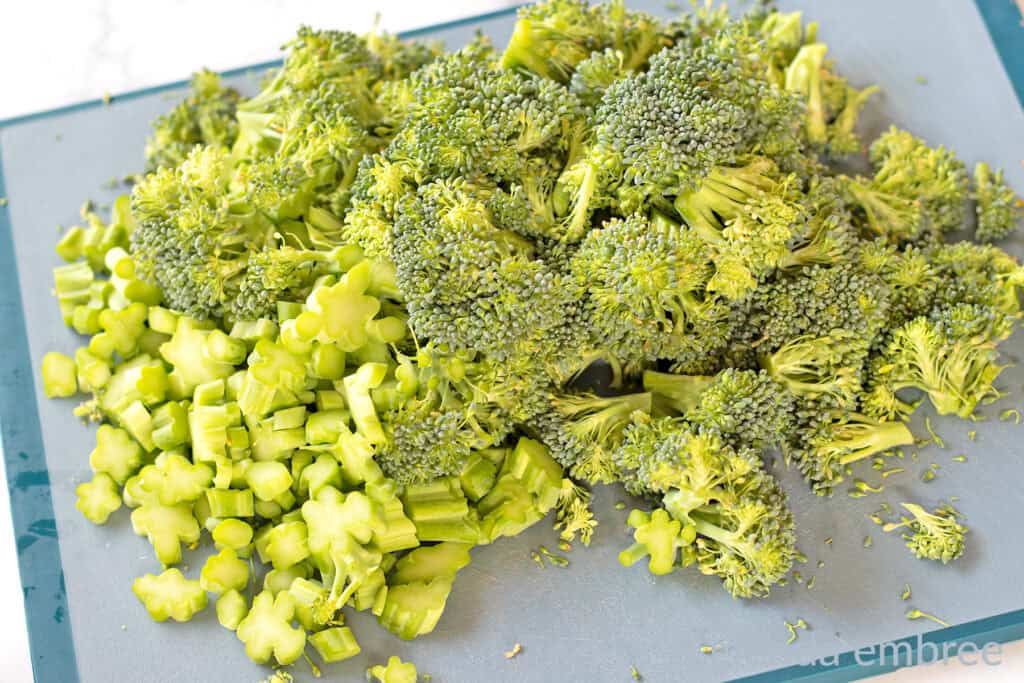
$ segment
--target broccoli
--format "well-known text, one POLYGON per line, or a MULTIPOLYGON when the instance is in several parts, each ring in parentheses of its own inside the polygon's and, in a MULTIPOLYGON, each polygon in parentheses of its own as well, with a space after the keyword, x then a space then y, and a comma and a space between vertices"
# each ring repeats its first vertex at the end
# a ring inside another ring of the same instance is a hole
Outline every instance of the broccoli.
MULTIPOLYGON (((796 556, 792 516, 786 505, 785 497, 774 478, 765 472, 755 452, 748 449, 733 449, 712 432, 700 432, 684 422, 671 418, 640 419, 626 429, 623 444, 615 453, 614 460, 628 488, 635 492, 660 497, 663 507, 680 525, 678 533, 685 563, 695 563, 702 573, 720 576, 727 591, 736 597, 764 596, 789 570, 796 556)), ((651 554, 652 569, 665 570, 670 556, 651 554)), ((666 528, 662 514, 662 529, 649 531, 664 544, 663 535, 676 527, 666 528)), ((642 539, 639 526, 637 540, 642 543, 651 543, 642 539)), ((645 524, 656 521, 653 515, 645 524)))
POLYGON ((913 435, 902 421, 881 421, 856 413, 845 413, 822 421, 797 440, 798 445, 790 448, 787 455, 795 460, 798 467, 818 495, 828 495, 834 487, 844 479, 846 468, 854 463, 899 447, 913 444, 915 440, 913 435))
POLYGON ((974 183, 973 197, 976 203, 977 226, 975 232, 975 240, 988 243, 1004 239, 1018 227, 1023 215, 1022 202, 1004 181, 1002 169, 993 171, 989 165, 983 162, 975 164, 973 177, 974 183))
POLYGON ((238 134, 238 124, 235 115, 241 96, 234 88, 223 86, 219 75, 206 69, 193 74, 190 95, 167 114, 161 115, 152 122, 153 134, 146 142, 145 153, 148 171, 179 166, 196 145, 231 148, 238 134))
POLYGON ((944 564, 959 558, 964 550, 964 537, 968 530, 957 521, 958 513, 950 507, 940 508, 931 513, 919 505, 911 503, 901 503, 902 507, 910 513, 912 517, 903 517, 899 523, 888 523, 883 526, 884 531, 888 532, 898 529, 907 529, 909 533, 903 535, 909 549, 919 558, 940 561, 944 564))

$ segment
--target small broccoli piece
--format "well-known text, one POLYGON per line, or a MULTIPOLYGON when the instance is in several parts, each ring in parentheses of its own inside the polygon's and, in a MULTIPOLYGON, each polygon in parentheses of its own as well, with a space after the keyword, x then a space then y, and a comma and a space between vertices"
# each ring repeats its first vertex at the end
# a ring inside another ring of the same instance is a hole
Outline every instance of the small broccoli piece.
POLYGON ((788 454, 796 460, 798 467, 819 495, 826 495, 844 479, 846 466, 894 448, 914 444, 914 436, 902 421, 880 421, 853 412, 820 422, 811 432, 802 435, 797 446, 788 454))
POLYGON ((132 589, 137 598, 142 602, 153 621, 162 622, 170 618, 180 622, 189 621, 196 613, 203 610, 207 605, 207 594, 198 581, 185 579, 180 570, 171 567, 158 575, 147 574, 134 580, 132 589))
POLYGON ((104 424, 99 427, 96 434, 97 445, 89 457, 90 465, 94 472, 107 474, 118 484, 123 485, 125 481, 139 470, 143 462, 143 450, 139 445, 125 430, 104 424))
POLYGON ((646 13, 627 11, 623 2, 617 0, 596 6, 577 0, 547 0, 520 9, 515 27, 501 59, 501 66, 506 69, 522 69, 549 79, 566 82, 577 72, 584 69, 588 57, 603 50, 615 50, 627 70, 638 70, 652 54, 667 44, 658 21, 646 13))
POLYGON ((246 654, 257 663, 267 663, 272 657, 280 665, 290 664, 301 657, 306 643, 306 632, 301 628, 296 628, 291 626, 295 611, 295 601, 288 592, 278 593, 276 597, 267 591, 263 591, 254 598, 251 609, 238 625, 236 633, 239 639, 245 644, 246 654))
POLYGON ((200 584, 205 591, 220 594, 235 590, 240 591, 245 588, 249 580, 249 565, 237 556, 235 551, 225 547, 216 555, 211 555, 205 563, 200 576, 200 584))
POLYGON ((494 212, 494 204, 517 201, 500 190, 477 187, 464 180, 443 181, 422 185, 417 194, 402 203, 391 237, 398 285, 408 304, 410 326, 417 336, 450 345, 454 349, 486 353, 498 359, 540 352, 553 344, 547 333, 562 325, 567 292, 558 275, 538 254, 535 245, 518 231, 524 226, 504 223, 502 214, 494 212))
POLYGON ((773 353, 761 356, 761 364, 771 378, 797 396, 813 398, 827 397, 841 405, 848 405, 854 402, 861 387, 861 367, 867 350, 865 340, 851 332, 839 329, 820 337, 805 335, 790 340, 773 353))
POLYGON ((884 353, 887 363, 878 372, 894 391, 905 388, 916 388, 926 393, 939 414, 954 414, 964 418, 970 417, 978 404, 996 399, 1002 394, 992 385, 1004 368, 994 363, 995 349, 993 343, 979 337, 951 339, 944 334, 936 323, 922 317, 913 320, 895 331, 884 353))
POLYGON ((550 399, 551 409, 531 420, 529 427, 545 445, 549 447, 555 460, 575 476, 593 483, 614 481, 608 457, 621 442, 622 431, 630 422, 635 411, 650 413, 652 406, 650 393, 637 393, 613 397, 600 397, 592 395, 553 394, 550 399))
POLYGON ((332 627, 309 635, 309 641, 324 662, 331 663, 346 660, 359 654, 361 650, 350 628, 342 626, 343 627, 332 627))
POLYGON ((756 335, 757 347, 763 352, 775 350, 801 336, 823 337, 835 330, 843 330, 869 344, 879 336, 891 318, 890 308, 891 290, 884 278, 853 263, 842 263, 828 267, 816 265, 804 268, 790 276, 781 276, 760 286, 750 297, 744 333, 748 336, 756 335))
POLYGON ((398 656, 391 656, 386 665, 376 665, 367 669, 367 680, 375 679, 380 683, 416 683, 417 679, 417 671, 415 665, 410 662, 402 662, 398 656))
POLYGON ((74 359, 57 352, 49 352, 43 355, 41 370, 42 381, 45 395, 49 398, 71 396, 78 392, 76 365, 74 359))
POLYGON ((784 86, 787 91, 798 93, 806 102, 805 134, 812 147, 825 151, 831 155, 840 156, 860 151, 861 145, 855 134, 854 129, 859 112, 869 98, 880 89, 874 85, 859 91, 849 86, 844 78, 834 73, 830 60, 826 60, 827 45, 819 42, 809 42, 801 46, 786 68, 784 86))
POLYGON ((957 512, 951 508, 940 508, 931 513, 919 505, 911 503, 901 503, 902 507, 911 513, 912 517, 903 517, 899 523, 889 523, 884 525, 883 530, 887 532, 902 528, 909 530, 903 536, 909 549, 919 558, 940 561, 945 564, 960 557, 964 550, 964 537, 968 530, 957 521, 957 512))
POLYGON ((216 608, 218 623, 229 630, 236 631, 239 625, 248 613, 249 605, 245 597, 237 590, 229 590, 224 593, 217 599, 216 608))
POLYGON ((1005 182, 1002 169, 994 170, 986 163, 980 162, 974 167, 974 190, 972 195, 976 203, 977 226, 975 232, 975 239, 980 242, 990 243, 1004 239, 1018 228, 1024 214, 1022 201, 1005 182))
MULTIPOLYGON (((684 564, 695 562, 702 573, 720 576, 727 590, 736 597, 746 598, 765 595, 790 570, 796 554, 792 515, 787 507, 784 494, 775 479, 764 471, 756 452, 747 449, 733 450, 712 432, 698 433, 684 422, 671 418, 639 419, 627 429, 623 445, 614 456, 628 491, 660 497, 665 510, 682 525, 679 538, 693 545, 683 550, 684 564)), ((664 543, 663 531, 657 536, 664 543)))

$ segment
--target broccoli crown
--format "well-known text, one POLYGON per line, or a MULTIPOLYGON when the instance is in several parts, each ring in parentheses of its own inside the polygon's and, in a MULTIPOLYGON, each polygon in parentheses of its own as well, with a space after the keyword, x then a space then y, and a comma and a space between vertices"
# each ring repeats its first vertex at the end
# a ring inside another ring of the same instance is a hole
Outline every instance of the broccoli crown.
POLYGON ((617 51, 625 68, 636 69, 643 65, 650 55, 667 44, 660 22, 646 13, 627 11, 621 1, 592 6, 583 0, 546 0, 520 9, 515 28, 501 60, 502 68, 529 71, 545 78, 565 83, 574 75, 574 70, 593 53, 608 49, 617 51))
POLYGON ((612 219, 600 229, 590 232, 572 258, 570 264, 571 281, 578 295, 584 299, 594 343, 625 362, 664 358, 682 362, 710 355, 721 349, 729 338, 730 324, 728 307, 717 297, 704 290, 714 272, 706 244, 692 231, 670 222, 651 222, 638 213, 625 219, 612 219))
POLYGON ((162 115, 152 122, 153 133, 146 143, 145 151, 147 170, 152 171, 162 168, 171 168, 179 165, 195 145, 206 145, 220 147, 230 147, 237 137, 238 129, 235 112, 240 96, 235 89, 223 86, 219 75, 206 69, 193 75, 190 95, 167 114, 162 115))
POLYGON ((397 273, 397 282, 408 304, 411 325, 416 334, 461 349, 473 349, 499 358, 533 351, 551 342, 545 333, 560 326, 568 290, 561 283, 561 276, 537 256, 533 243, 515 231, 518 225, 501 225, 498 220, 517 210, 507 205, 518 200, 499 189, 479 186, 460 179, 434 181, 420 187, 416 195, 403 202, 392 232, 392 247, 397 273))
POLYGON ((610 460, 611 454, 621 442, 622 434, 636 412, 647 413, 651 412, 651 395, 646 393, 629 394, 612 397, 550 393, 548 409, 532 418, 527 427, 551 450, 551 454, 564 468, 575 476, 593 483, 614 481, 614 474, 610 460))
POLYGON ((395 143, 397 152, 417 158, 433 176, 444 177, 485 175, 501 181, 512 181, 547 172, 553 173, 560 168, 558 161, 565 151, 565 134, 580 116, 578 101, 561 85, 545 79, 530 78, 513 71, 493 69, 490 52, 475 49, 465 49, 428 65, 412 77, 412 99, 402 131, 395 143))
POLYGON ((801 270, 792 276, 782 275, 767 282, 755 290, 749 302, 749 313, 746 323, 748 336, 757 335, 759 349, 774 351, 795 338, 805 335, 820 337, 838 329, 853 333, 869 342, 879 334, 889 320, 890 289, 883 278, 866 270, 854 262, 846 262, 829 267, 816 265, 801 270))
POLYGON ((773 477, 765 472, 755 452, 747 449, 736 450, 725 444, 714 433, 698 431, 684 422, 670 418, 638 419, 625 430, 623 444, 612 456, 628 488, 636 493, 662 496, 663 505, 675 519, 695 529, 694 558, 702 572, 719 576, 730 593, 737 597, 766 596, 769 590, 791 567, 796 553, 793 519, 783 492, 773 477))
POLYGON ((714 166, 734 163, 741 153, 760 152, 773 157, 794 147, 794 125, 799 109, 795 99, 773 87, 761 77, 757 63, 749 55, 747 38, 738 30, 725 30, 715 39, 692 46, 681 44, 654 54, 646 71, 618 80, 607 89, 594 114, 596 145, 613 153, 622 165, 624 184, 650 188, 648 194, 655 196, 669 188, 696 189, 714 166))
POLYGON ((700 394, 698 403, 686 416, 687 420, 702 429, 717 432, 724 441, 735 448, 746 448, 761 450, 778 444, 784 435, 792 431, 795 407, 793 396, 763 371, 739 370, 729 368, 720 372, 700 394))
POLYGON ((517 425, 527 421, 546 408, 543 402, 543 379, 529 373, 530 368, 521 362, 498 363, 471 353, 447 353, 431 344, 419 350, 414 358, 399 356, 399 368, 395 371, 399 401, 386 413, 384 421, 387 439, 375 457, 385 474, 403 484, 424 482, 438 477, 459 474, 474 450, 500 445, 517 425))

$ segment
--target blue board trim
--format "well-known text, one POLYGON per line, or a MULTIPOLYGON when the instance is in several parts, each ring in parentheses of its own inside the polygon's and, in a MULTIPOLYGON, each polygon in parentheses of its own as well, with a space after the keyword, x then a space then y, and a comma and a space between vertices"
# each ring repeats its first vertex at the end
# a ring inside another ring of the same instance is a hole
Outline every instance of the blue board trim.
MULTIPOLYGON (((34 370, 29 351, 8 208, 0 206, 0 319, 10 322, 11 346, 0 358, 0 438, 7 475, 35 681, 73 683, 79 680, 72 637, 58 540, 38 414, 35 408, 34 370)), ((773 683, 793 680, 817 683, 848 681, 882 674, 923 660, 922 650, 926 647, 973 643, 979 648, 990 642, 1002 643, 1024 638, 1024 609, 894 641, 908 654, 860 665, 854 652, 841 653, 831 662, 778 669, 735 680, 735 683, 773 683)), ((1024 33, 1019 12, 1010 0, 975 0, 979 10, 1020 102, 1024 106, 1024 33)), ((405 39, 513 14, 518 6, 399 33, 405 39)), ((0 128, 106 105, 99 99, 1 120, 0 128)), ((110 101, 117 102, 189 87, 188 79, 116 94, 110 101)), ((278 59, 222 72, 224 76, 237 76, 281 66, 278 59)), ((0 147, 0 197, 6 196, 0 147)))
MULTIPOLYGON (((34 370, 29 352, 9 210, 0 206, 0 320, 6 321, 9 344, 0 356, 0 441, 5 464, 34 678, 36 682, 75 683, 79 680, 71 630, 58 537, 33 381, 34 370)), ((6 197, 6 193, 0 148, 0 197, 6 197)))
POLYGON ((1011 0, 976 0, 976 4, 1017 96, 1019 102, 1024 106, 1024 21, 1023 10, 1011 0))

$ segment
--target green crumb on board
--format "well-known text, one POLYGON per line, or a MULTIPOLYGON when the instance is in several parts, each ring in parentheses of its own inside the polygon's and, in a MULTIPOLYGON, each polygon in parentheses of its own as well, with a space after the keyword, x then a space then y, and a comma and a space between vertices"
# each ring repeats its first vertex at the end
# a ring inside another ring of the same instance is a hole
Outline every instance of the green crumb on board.
POLYGON ((569 542, 565 541, 559 541, 558 548, 564 552, 568 552, 572 550, 572 546, 569 542))
POLYGON ((113 101, 113 97, 110 93, 105 91, 101 96, 101 100, 104 105, 109 105, 113 101))
POLYGON ((903 472, 906 470, 903 468, 891 468, 891 469, 884 471, 880 473, 881 477, 884 479, 892 475, 898 474, 903 472))
POLYGON ((936 476, 934 470, 928 469, 923 472, 921 476, 921 481, 926 483, 930 482, 934 480, 936 476))
POLYGON ((908 582, 901 593, 901 600, 905 601, 910 599, 912 595, 911 588, 908 582))
POLYGON ((816 579, 816 576, 812 576, 807 582, 806 586, 808 590, 810 590, 814 587, 816 579))
POLYGON ((520 654, 523 650, 523 646, 518 642, 514 644, 511 650, 505 652, 503 656, 507 659, 511 659, 514 658, 520 654))
POLYGON ((4 207, 8 205, 8 199, 5 197, 0 197, 0 207, 4 207))
POLYGON ((711 646, 705 645, 700 647, 700 653, 708 655, 713 653, 713 647, 711 646))
POLYGON ((824 541, 825 544, 828 545, 832 545, 833 541, 833 538, 831 537, 827 537, 824 541))
POLYGON ((934 430, 930 417, 925 417, 925 426, 934 444, 941 449, 945 449, 946 445, 944 441, 934 430))
POLYGON ((785 622, 784 623, 790 635, 789 639, 787 641, 787 645, 791 644, 798 639, 798 629, 803 630, 809 630, 809 625, 803 618, 799 618, 795 623, 785 622))
POLYGON ((953 457, 952 460, 956 462, 964 463, 968 461, 968 459, 966 455, 961 454, 953 457))
POLYGON ((1016 424, 1020 424, 1021 418, 1020 410, 1013 408, 1002 411, 999 417, 1000 421, 1007 422, 1012 420, 1016 424))
POLYGON ((635 666, 631 665, 630 668, 631 677, 637 681, 642 681, 643 677, 639 671, 635 666))
POLYGON ((922 75, 917 75, 916 77, 915 75, 915 80, 918 84, 923 85, 927 85, 928 81, 926 77, 922 75))
POLYGON ((615 503, 614 508, 616 510, 621 510, 625 509, 626 505, 625 503, 620 501, 620 502, 615 503))
POLYGON ((975 441, 977 437, 977 431, 975 430, 970 430, 967 434, 968 437, 970 441, 975 441))
POLYGON ((871 548, 873 545, 873 541, 872 536, 868 535, 864 537, 863 543, 863 547, 866 548, 871 548))
POLYGON ((927 613, 915 608, 912 608, 906 612, 905 616, 909 620, 927 619, 935 623, 944 627, 950 627, 950 624, 934 615, 927 613))
POLYGON ((543 570, 546 566, 546 565, 543 559, 539 553, 535 551, 531 551, 530 557, 534 562, 536 564, 543 570))
POLYGON ((819 560, 817 563, 817 567, 819 568, 823 568, 825 566, 825 562, 823 560, 819 560))

